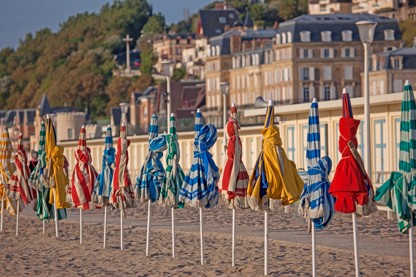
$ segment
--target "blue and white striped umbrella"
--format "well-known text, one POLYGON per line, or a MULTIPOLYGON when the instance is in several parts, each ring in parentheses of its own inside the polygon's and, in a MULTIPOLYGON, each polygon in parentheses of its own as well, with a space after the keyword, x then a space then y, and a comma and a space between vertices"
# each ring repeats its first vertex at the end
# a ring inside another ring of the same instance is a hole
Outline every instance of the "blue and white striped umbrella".
POLYGON ((307 148, 306 156, 308 169, 307 172, 307 178, 301 197, 299 208, 299 213, 307 219, 309 230, 311 231, 310 220, 312 220, 315 229, 320 230, 327 226, 333 217, 334 213, 334 199, 328 192, 330 184, 328 177, 332 166, 332 162, 330 158, 326 156, 321 159, 320 146, 320 132, 318 106, 316 99, 314 99, 311 105, 308 121, 307 148))
POLYGON ((102 166, 100 174, 98 175, 95 189, 94 194, 94 202, 100 206, 108 205, 111 192, 111 184, 113 180, 114 167, 115 161, 115 154, 116 150, 113 146, 112 130, 110 126, 108 126, 106 132, 105 143, 105 147, 102 160, 102 166))
POLYGON ((212 124, 208 124, 203 126, 194 142, 195 151, 194 152, 194 156, 190 171, 186 176, 180 192, 180 200, 185 202, 192 207, 203 207, 207 208, 214 207, 218 202, 218 189, 217 184, 220 176, 218 168, 212 158, 212 154, 207 151, 214 145, 217 139, 217 129, 212 124))
POLYGON ((160 160, 163 155, 163 151, 167 148, 166 144, 166 140, 162 137, 158 137, 158 127, 157 116, 154 114, 151 119, 149 130, 149 151, 144 163, 141 169, 140 174, 136 179, 136 198, 140 200, 145 201, 151 200, 152 203, 158 200, 165 173, 163 166, 160 160))

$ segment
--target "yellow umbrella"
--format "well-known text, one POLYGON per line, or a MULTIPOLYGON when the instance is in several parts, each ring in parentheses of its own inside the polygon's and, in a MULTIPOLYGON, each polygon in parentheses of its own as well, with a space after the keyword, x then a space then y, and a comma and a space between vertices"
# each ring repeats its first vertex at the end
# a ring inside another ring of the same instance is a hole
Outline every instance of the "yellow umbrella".
POLYGON ((255 168, 248 185, 247 192, 250 207, 255 210, 264 210, 265 215, 264 250, 264 275, 268 275, 268 219, 269 199, 281 200, 282 205, 288 205, 297 201, 300 197, 303 187, 303 182, 297 172, 294 162, 288 159, 282 146, 282 141, 280 135, 279 128, 274 125, 274 110, 273 103, 270 99, 266 114, 266 118, 262 132, 263 137, 262 150, 256 162, 255 168))
POLYGON ((46 142, 45 142, 47 166, 46 181, 46 186, 50 186, 52 194, 50 193, 49 203, 55 206, 54 209, 55 226, 56 230, 56 236, 58 236, 58 224, 57 226, 58 219, 66 218, 66 210, 57 210, 62 209, 68 208, 72 205, 66 201, 66 188, 69 184, 68 178, 64 171, 65 158, 63 154, 64 148, 61 146, 56 145, 56 138, 55 129, 53 125, 52 121, 48 116, 46 127, 46 142))
POLYGON ((16 210, 15 206, 11 200, 7 196, 6 190, 6 186, 14 169, 11 162, 12 152, 12 147, 10 138, 9 133, 6 127, 5 127, 1 134, 0 143, 0 198, 1 212, 0 231, 4 230, 3 229, 3 221, 4 207, 8 209, 9 213, 13 215, 16 214, 16 210))

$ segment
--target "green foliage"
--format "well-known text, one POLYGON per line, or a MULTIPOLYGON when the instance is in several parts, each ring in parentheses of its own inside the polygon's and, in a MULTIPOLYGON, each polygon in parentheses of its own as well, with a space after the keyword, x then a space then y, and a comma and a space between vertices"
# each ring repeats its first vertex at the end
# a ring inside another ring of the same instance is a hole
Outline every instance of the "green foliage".
POLYGON ((84 13, 69 17, 61 26, 57 34, 46 28, 40 30, 33 34, 29 33, 21 40, 17 49, 6 48, 0 50, 0 109, 36 107, 45 92, 53 106, 61 106, 66 105, 82 110, 88 107, 93 117, 103 116, 109 103, 117 105, 119 100, 125 100, 130 83, 123 79, 120 84, 116 83, 117 78, 113 78, 112 72, 115 68, 114 54, 125 51, 125 45, 121 39, 127 34, 137 40, 143 27, 147 24, 150 31, 157 32, 164 28, 164 17, 160 14, 152 15, 152 8, 146 0, 117 0, 112 4, 105 4, 98 13, 84 13))
POLYGON ((399 23, 399 27, 402 33, 402 38, 405 42, 405 44, 407 47, 411 47, 412 46, 414 42, 414 38, 416 37, 416 26, 415 22, 410 20, 405 20, 407 21, 400 21, 399 23))
POLYGON ((175 68, 173 72, 172 79, 176 81, 179 81, 185 78, 186 74, 186 72, 185 68, 175 68))
POLYGON ((308 4, 307 0, 279 0, 278 5, 278 15, 284 20, 288 20, 294 18, 303 14, 307 13, 308 4))
POLYGON ((143 34, 148 34, 153 35, 158 34, 162 34, 165 29, 165 20, 164 16, 160 13, 159 12, 158 14, 151 16, 147 22, 144 26, 142 30, 143 34))

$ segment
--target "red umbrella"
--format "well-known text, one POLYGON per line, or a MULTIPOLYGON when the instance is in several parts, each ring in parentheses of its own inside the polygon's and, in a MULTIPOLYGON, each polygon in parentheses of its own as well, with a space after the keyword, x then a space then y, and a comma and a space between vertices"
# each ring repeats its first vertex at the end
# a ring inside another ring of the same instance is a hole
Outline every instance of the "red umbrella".
POLYGON ((92 158, 90 153, 90 149, 86 146, 86 133, 85 128, 86 127, 82 126, 79 137, 78 144, 78 149, 74 153, 75 158, 77 161, 72 175, 71 190, 72 202, 75 207, 80 209, 80 244, 82 244, 82 210, 88 210, 96 207, 92 201, 92 195, 97 175, 98 175, 95 169, 92 165, 92 158))
POLYGON ((23 137, 21 133, 20 133, 18 141, 18 145, 16 154, 15 159, 16 170, 11 177, 7 185, 7 196, 12 200, 16 200, 17 202, 16 208, 17 212, 16 231, 16 237, 18 234, 18 221, 19 213, 21 202, 25 204, 29 204, 35 198, 34 194, 33 189, 29 187, 28 178, 29 180, 30 172, 27 162, 27 156, 23 146, 23 137))
POLYGON ((353 119, 353 117, 350 100, 348 92, 344 89, 342 102, 343 106, 343 114, 339 122, 339 129, 340 133, 339 142, 339 150, 342 154, 342 158, 338 165, 331 185, 329 191, 336 199, 334 209, 339 212, 346 213, 352 213, 353 230, 355 267, 356 276, 359 276, 358 251, 356 219, 356 213, 363 215, 367 215, 376 209, 373 197, 374 195, 371 181, 365 170, 363 161, 357 150, 358 143, 355 136, 361 121, 353 119))
POLYGON ((128 170, 128 162, 129 158, 128 153, 128 148, 130 144, 130 140, 127 139, 126 134, 126 127, 123 122, 123 124, 120 129, 120 136, 117 141, 116 164, 114 173, 114 177, 111 190, 110 201, 114 207, 118 207, 120 210, 121 243, 121 251, 123 248, 123 225, 122 221, 124 212, 124 209, 134 207, 134 195, 131 181, 130 176, 128 170))

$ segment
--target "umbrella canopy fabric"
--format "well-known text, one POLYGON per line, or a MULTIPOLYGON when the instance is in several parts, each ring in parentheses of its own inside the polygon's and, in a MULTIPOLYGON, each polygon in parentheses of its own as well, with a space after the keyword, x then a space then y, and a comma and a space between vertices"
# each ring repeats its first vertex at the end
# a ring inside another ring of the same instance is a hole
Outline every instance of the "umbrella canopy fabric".
POLYGON ((16 170, 11 177, 7 185, 7 195, 10 199, 17 200, 22 200, 23 204, 27 204, 36 198, 33 191, 29 186, 28 180, 30 175, 30 171, 28 165, 27 156, 23 146, 23 137, 20 133, 18 140, 18 144, 15 159, 16 170))
POLYGON ((31 173, 29 180, 29 185, 37 190, 38 195, 38 199, 36 212, 37 216, 40 220, 48 220, 50 217, 50 212, 53 206, 49 204, 49 197, 50 189, 45 186, 45 182, 44 171, 47 165, 46 158, 45 146, 46 136, 46 127, 44 122, 42 120, 41 124, 39 136, 38 162, 35 168, 31 173))
POLYGON ((312 220, 315 230, 320 230, 326 227, 332 219, 334 214, 334 199, 328 192, 330 185, 328 177, 332 167, 332 162, 330 158, 325 156, 321 159, 320 144, 320 129, 319 122, 318 105, 317 101, 313 101, 310 109, 308 121, 307 147, 306 156, 308 169, 307 172, 307 179, 300 199, 299 212, 308 222, 309 230, 310 232, 310 220, 312 220))
MULTIPOLYGON (((378 203, 386 205, 396 213, 399 229, 402 233, 406 233, 410 227, 411 214, 416 210, 416 137, 416 105, 413 90, 409 83, 404 86, 403 98, 401 108, 400 135, 399 172, 392 172, 390 177, 381 187, 377 189, 375 199, 378 203)), ((413 223, 416 224, 415 216, 413 214, 413 223)))
POLYGON ((178 207, 179 203, 179 193, 185 176, 183 171, 179 163, 180 157, 180 151, 178 141, 178 136, 176 132, 176 121, 173 113, 170 117, 170 126, 169 134, 164 136, 166 141, 167 147, 166 165, 167 165, 165 177, 164 177, 160 193, 159 203, 164 206, 173 207, 178 207))
POLYGON ((373 200, 374 195, 371 181, 366 172, 360 155, 357 150, 358 143, 356 137, 356 133, 361 121, 353 119, 352 109, 348 92, 344 91, 342 102, 342 109, 343 115, 340 119, 339 124, 340 137, 339 138, 339 151, 342 155, 342 158, 338 164, 335 173, 329 192, 337 199, 334 206, 336 211, 344 213, 352 213, 356 212, 361 215, 367 215, 376 210, 375 204, 373 200))
POLYGON ((110 198, 110 203, 115 207, 124 210, 124 209, 134 207, 134 195, 131 181, 128 169, 128 160, 129 162, 128 148, 130 144, 130 140, 127 139, 126 128, 123 124, 120 129, 120 136, 117 141, 116 164, 114 172, 114 178, 112 184, 110 198))
MULTIPOLYGON (((45 186, 50 188, 49 199, 49 204, 55 205, 55 201, 54 197, 56 197, 56 206, 58 213, 58 219, 63 219, 67 217, 66 211, 71 205, 66 198, 67 187, 69 186, 69 182, 67 168, 68 164, 64 155, 64 147, 56 145, 56 132, 51 118, 48 118, 46 124, 46 138, 45 142, 46 156, 47 167, 45 168, 43 173, 45 177, 45 186)), ((51 218, 55 218, 55 214, 51 214, 51 218)), ((50 212, 54 212, 53 208, 50 212)))
POLYGON ((14 170, 11 162, 12 154, 12 147, 10 137, 7 128, 4 128, 0 140, 0 201, 5 201, 5 205, 11 214, 15 214, 16 210, 15 206, 12 203, 16 201, 11 201, 7 196, 7 192, 6 187, 11 175, 14 170))
POLYGON ((115 154, 116 152, 113 146, 112 129, 109 125, 106 131, 105 143, 105 147, 102 160, 102 165, 101 172, 97 178, 96 185, 94 193, 94 202, 99 206, 103 206, 108 205, 111 192, 111 184, 113 180, 114 167, 115 161, 115 154))
POLYGON ((247 189, 249 178, 249 176, 242 160, 242 144, 239 135, 240 126, 237 120, 237 109, 234 105, 231 109, 231 114, 226 125, 226 132, 228 144, 226 152, 227 158, 219 183, 219 189, 227 205, 231 208, 248 208, 247 197, 247 189))
POLYGON ((186 176, 180 192, 180 200, 193 207, 200 207, 211 208, 218 204, 218 189, 217 185, 220 176, 219 173, 218 168, 212 158, 212 154, 207 151, 214 145, 217 139, 217 129, 211 123, 203 126, 194 142, 194 158, 189 172, 186 176))
POLYGON ((146 201, 151 200, 152 203, 158 200, 163 181, 165 175, 165 171, 162 164, 160 160, 163 156, 163 152, 166 148, 166 140, 162 137, 158 137, 158 127, 157 116, 153 113, 151 120, 149 130, 149 151, 144 162, 139 175, 136 179, 136 198, 142 201, 146 201))
POLYGON ((75 158, 77 162, 74 168, 72 176, 71 189, 71 193, 73 205, 77 208, 88 210, 96 207, 92 201, 92 196, 96 179, 97 173, 95 169, 92 164, 92 158, 90 152, 90 148, 86 144, 86 132, 84 126, 82 126, 79 137, 78 144, 78 149, 74 153, 75 158))
POLYGON ((282 145, 279 128, 274 125, 274 107, 269 105, 267 109, 265 122, 262 131, 263 138, 262 149, 256 162, 253 173, 250 178, 247 192, 249 199, 249 204, 252 209, 256 210, 269 209, 269 199, 281 200, 281 205, 289 205, 299 200, 303 186, 303 182, 298 173, 294 162, 288 159, 282 145))

